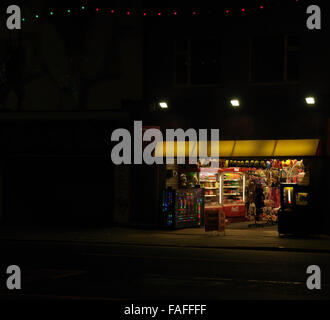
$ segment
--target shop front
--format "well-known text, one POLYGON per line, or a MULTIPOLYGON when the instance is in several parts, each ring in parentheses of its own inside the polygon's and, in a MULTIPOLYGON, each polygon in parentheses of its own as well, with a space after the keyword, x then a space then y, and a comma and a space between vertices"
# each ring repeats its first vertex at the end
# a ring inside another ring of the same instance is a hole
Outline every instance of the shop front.
MULTIPOLYGON (((166 172, 162 185, 160 219, 162 226, 174 228, 199 227, 204 225, 204 216, 217 209, 224 210, 227 224, 246 222, 247 228, 259 225, 276 225, 280 215, 285 222, 289 212, 295 212, 300 208, 304 208, 305 212, 312 212, 311 183, 318 184, 315 180, 311 179, 314 163, 319 153, 319 139, 300 139, 298 140, 253 140, 219 141, 219 157, 205 158, 198 158, 197 164, 178 164, 178 160, 171 164, 164 165, 166 172)), ((175 146, 175 158, 188 157, 186 143, 177 142, 175 146)), ((156 150, 156 156, 164 155, 165 148, 158 146, 156 150)), ((285 232, 290 232, 290 227, 286 227, 285 232)), ((301 212, 300 219, 306 220, 301 212)))

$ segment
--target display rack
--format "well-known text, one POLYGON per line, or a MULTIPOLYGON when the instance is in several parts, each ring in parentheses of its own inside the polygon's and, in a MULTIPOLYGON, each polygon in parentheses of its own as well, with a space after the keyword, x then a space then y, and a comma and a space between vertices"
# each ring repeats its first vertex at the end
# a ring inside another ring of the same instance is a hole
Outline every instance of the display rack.
POLYGON ((219 194, 219 176, 218 171, 217 169, 207 168, 201 168, 200 171, 200 177, 199 175, 200 181, 200 187, 204 189, 205 206, 215 205, 218 204, 219 194))
POLYGON ((243 173, 237 172, 223 172, 220 176, 219 202, 222 204, 240 204, 245 202, 245 198, 244 191, 245 177, 243 173))

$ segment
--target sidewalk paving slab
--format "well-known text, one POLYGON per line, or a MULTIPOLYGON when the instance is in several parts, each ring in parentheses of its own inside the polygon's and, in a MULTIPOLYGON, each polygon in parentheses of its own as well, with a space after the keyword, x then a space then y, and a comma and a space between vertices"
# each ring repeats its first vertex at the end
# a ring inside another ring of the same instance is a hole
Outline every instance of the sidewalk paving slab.
POLYGON ((316 235, 302 238, 296 237, 279 237, 276 228, 251 229, 245 230, 239 229, 227 229, 225 235, 212 232, 206 233, 203 228, 194 228, 175 230, 148 230, 128 228, 112 227, 114 228, 74 229, 63 228, 53 229, 16 229, 0 228, 0 242, 26 242, 41 243, 82 244, 80 243, 95 245, 99 244, 106 245, 132 245, 155 246, 163 246, 228 249, 265 250, 292 251, 330 253, 330 237, 325 235, 316 235))

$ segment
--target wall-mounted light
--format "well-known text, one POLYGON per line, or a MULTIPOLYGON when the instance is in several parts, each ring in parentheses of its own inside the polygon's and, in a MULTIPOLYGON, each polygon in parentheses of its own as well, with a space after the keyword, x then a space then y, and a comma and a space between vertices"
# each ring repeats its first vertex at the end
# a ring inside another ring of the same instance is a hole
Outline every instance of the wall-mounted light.
POLYGON ((168 109, 168 105, 167 102, 161 101, 163 102, 159 102, 159 107, 162 109, 168 109))
POLYGON ((309 96, 305 98, 306 103, 309 105, 314 105, 315 103, 315 98, 311 96, 309 96))
POLYGON ((237 99, 232 99, 230 102, 233 108, 234 107, 239 107, 240 105, 240 101, 237 99))

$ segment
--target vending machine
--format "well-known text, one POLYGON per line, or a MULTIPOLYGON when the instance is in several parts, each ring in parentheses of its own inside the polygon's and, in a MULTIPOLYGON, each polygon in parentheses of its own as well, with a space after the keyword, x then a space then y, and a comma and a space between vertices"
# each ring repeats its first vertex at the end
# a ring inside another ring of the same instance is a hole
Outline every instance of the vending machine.
POLYGON ((301 185, 294 183, 282 183, 280 186, 281 204, 281 208, 278 214, 278 230, 279 234, 307 234, 312 231, 311 227, 313 223, 312 224, 311 218, 310 193, 309 186, 301 185))
POLYGON ((177 229, 180 228, 199 227, 202 223, 202 218, 204 214, 204 200, 203 189, 198 188, 188 189, 182 189, 176 190, 169 188, 163 191, 162 211, 162 223, 164 227, 177 229))
POLYGON ((219 203, 224 206, 225 213, 227 218, 239 218, 242 220, 244 220, 246 216, 245 195, 245 174, 242 172, 234 170, 235 168, 232 170, 220 170, 219 187, 219 203))

